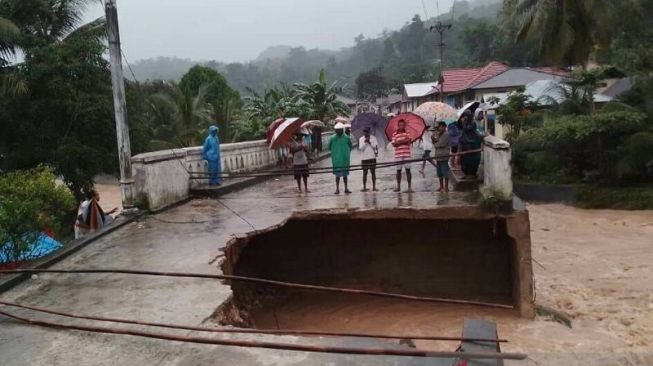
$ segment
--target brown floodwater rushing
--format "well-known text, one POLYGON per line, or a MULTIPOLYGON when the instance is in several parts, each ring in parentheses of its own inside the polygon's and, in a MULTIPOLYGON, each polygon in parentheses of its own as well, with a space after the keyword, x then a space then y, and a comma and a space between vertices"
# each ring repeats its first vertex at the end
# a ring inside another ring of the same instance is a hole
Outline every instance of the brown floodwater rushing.
MULTIPOLYGON (((297 329, 313 331, 359 333, 368 334, 416 335, 461 336, 464 317, 473 317, 506 321, 518 318, 519 314, 512 310, 487 308, 476 306, 466 306, 409 301, 387 298, 346 294, 295 292, 287 297, 284 302, 272 308, 268 307, 253 312, 252 317, 253 326, 258 329, 297 329)), ((434 350, 455 350, 460 342, 440 341, 415 341, 416 347, 434 350)))

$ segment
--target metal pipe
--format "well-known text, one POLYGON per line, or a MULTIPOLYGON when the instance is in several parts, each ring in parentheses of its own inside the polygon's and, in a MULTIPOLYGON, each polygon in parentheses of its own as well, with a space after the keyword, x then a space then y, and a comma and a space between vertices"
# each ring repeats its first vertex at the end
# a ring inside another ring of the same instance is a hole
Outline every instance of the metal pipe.
POLYGON ((242 340, 214 339, 202 337, 179 336, 161 333, 143 332, 126 329, 73 325, 32 319, 1 311, 0 314, 18 321, 37 326, 60 329, 75 330, 97 333, 126 335, 180 342, 252 348, 261 348, 293 351, 361 355, 377 355, 411 357, 449 358, 466 359, 499 359, 522 360, 527 358, 527 354, 515 353, 473 353, 438 351, 430 351, 411 349, 360 348, 353 347, 321 346, 242 340))
POLYGON ((376 291, 341 288, 293 283, 280 281, 241 276, 209 274, 193 273, 163 272, 139 270, 105 269, 87 269, 65 270, 43 269, 16 269, 14 270, 0 270, 0 274, 15 274, 22 273, 26 274, 47 273, 79 274, 102 273, 141 275, 163 277, 173 277, 194 278, 215 279, 246 282, 316 291, 343 293, 374 296, 424 302, 444 303, 468 305, 477 305, 489 307, 508 309, 513 309, 513 306, 508 305, 469 300, 438 298, 417 296, 376 291))
POLYGON ((477 338, 455 337, 412 335, 362 334, 358 333, 328 332, 307 331, 299 330, 267 330, 235 328, 212 328, 154 322, 145 322, 133 320, 117 318, 89 316, 62 312, 54 310, 39 307, 8 302, 0 300, 0 305, 21 308, 49 314, 71 318, 107 322, 111 322, 165 328, 218 333, 266 334, 271 335, 308 336, 352 337, 365 338, 394 339, 431 340, 443 341, 484 342, 504 343, 509 341, 502 339, 489 339, 477 338))

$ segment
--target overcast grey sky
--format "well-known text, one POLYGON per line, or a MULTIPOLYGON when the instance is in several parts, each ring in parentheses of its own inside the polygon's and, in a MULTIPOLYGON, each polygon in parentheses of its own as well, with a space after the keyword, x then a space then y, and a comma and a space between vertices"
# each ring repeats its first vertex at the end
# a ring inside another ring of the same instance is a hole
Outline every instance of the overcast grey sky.
MULTIPOLYGON (((280 45, 301 46, 312 48, 336 49, 352 45, 355 37, 361 33, 368 37, 376 36, 385 29, 396 30, 418 13, 424 19, 424 3, 429 16, 436 16, 436 0, 352 0, 118 0, 118 5, 123 49, 130 60, 162 56, 174 56, 199 60, 215 60, 229 62, 251 60, 268 46, 280 45)), ((91 19, 103 15, 103 8, 98 6, 90 9, 87 17, 91 19)), ((454 0, 439 0, 441 12, 446 12, 454 0)))

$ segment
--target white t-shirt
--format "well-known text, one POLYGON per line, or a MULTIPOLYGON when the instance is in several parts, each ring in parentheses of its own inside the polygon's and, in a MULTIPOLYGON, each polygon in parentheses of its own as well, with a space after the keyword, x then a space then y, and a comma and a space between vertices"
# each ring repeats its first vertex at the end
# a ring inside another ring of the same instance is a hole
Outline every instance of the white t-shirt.
POLYGON ((362 153, 361 160, 370 160, 376 158, 376 153, 378 150, 378 142, 375 136, 370 135, 369 139, 370 143, 368 145, 365 141, 366 139, 364 135, 359 139, 359 143, 358 148, 362 153))
POLYGON ((429 151, 433 151, 433 143, 431 138, 433 134, 429 131, 425 131, 421 138, 422 140, 422 147, 424 151, 429 150, 429 151))

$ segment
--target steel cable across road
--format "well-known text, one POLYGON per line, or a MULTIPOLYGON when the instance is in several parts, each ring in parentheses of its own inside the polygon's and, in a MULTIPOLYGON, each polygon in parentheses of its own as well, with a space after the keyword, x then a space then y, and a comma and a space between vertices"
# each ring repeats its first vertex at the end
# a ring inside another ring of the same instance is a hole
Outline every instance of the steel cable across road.
POLYGON ((129 329, 76 325, 33 319, 0 310, 0 314, 14 320, 32 325, 49 328, 84 331, 95 333, 127 335, 171 341, 201 344, 229 346, 251 348, 259 348, 306 352, 360 355, 373 355, 432 358, 483 359, 503 359, 522 360, 527 358, 526 354, 517 353, 469 352, 430 351, 414 349, 363 348, 331 346, 320 346, 285 343, 245 340, 220 339, 188 336, 180 336, 171 334, 137 331, 129 329))
POLYGON ((0 270, 0 274, 29 274, 48 273, 71 274, 120 274, 165 277, 216 279, 230 281, 236 281, 291 288, 315 291, 367 295, 381 297, 423 302, 444 303, 466 305, 475 305, 498 308, 509 309, 515 308, 509 305, 470 300, 440 298, 416 296, 378 291, 363 290, 304 284, 250 277, 232 275, 197 273, 167 272, 123 269, 76 269, 68 270, 46 269, 15 269, 13 270, 0 270))
POLYGON ((273 330, 251 329, 227 327, 222 328, 202 327, 156 322, 147 322, 118 318, 102 317, 82 315, 70 313, 39 307, 4 301, 0 300, 0 305, 31 310, 37 312, 71 318, 106 322, 110 322, 155 327, 203 332, 220 333, 253 334, 275 335, 282 336, 318 336, 341 337, 392 339, 432 340, 439 341, 489 342, 500 343, 505 343, 509 341, 503 339, 495 339, 441 336, 417 335, 412 334, 400 335, 354 333, 340 332, 327 332, 296 330, 273 330))
MULTIPOLYGON (((257 172, 235 173, 220 173, 214 176, 218 178, 227 179, 268 177, 287 176, 295 176, 294 172, 290 168, 283 170, 266 170, 257 172)), ((374 169, 381 169, 417 163, 434 161, 436 158, 418 158, 399 162, 392 161, 376 163, 374 169)), ((302 170, 314 175, 327 174, 332 174, 334 170, 338 169, 331 166, 327 167, 312 167, 302 170)), ((207 179, 212 175, 208 172, 196 172, 188 171, 184 166, 184 168, 189 175, 191 180, 202 180, 207 179)), ((370 170, 368 166, 361 164, 355 164, 350 166, 345 170, 350 171, 355 171, 370 170)), ((481 152, 483 149, 479 149, 438 157, 439 158, 447 158, 481 152)))

